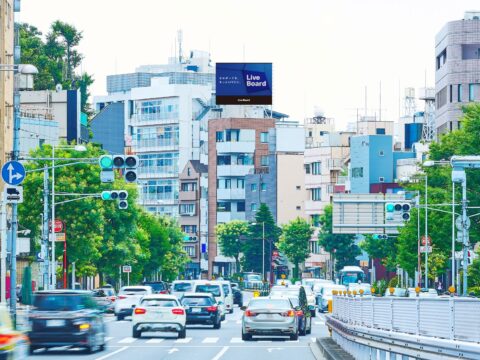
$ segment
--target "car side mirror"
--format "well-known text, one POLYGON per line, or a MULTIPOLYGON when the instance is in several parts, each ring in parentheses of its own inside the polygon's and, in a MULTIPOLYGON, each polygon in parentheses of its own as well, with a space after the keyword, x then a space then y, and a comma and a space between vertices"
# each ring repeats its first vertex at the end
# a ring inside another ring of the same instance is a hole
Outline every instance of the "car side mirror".
POLYGON ((137 306, 135 305, 130 306, 133 308, 134 308, 137 306))
POLYGON ((301 306, 297 306, 296 305, 295 310, 298 311, 302 310, 301 306))
POLYGON ((310 305, 308 306, 309 310, 313 311, 311 310, 315 310, 315 307, 313 305, 310 305))
POLYGON ((239 308, 243 311, 244 311, 248 308, 246 306, 242 306, 239 308))

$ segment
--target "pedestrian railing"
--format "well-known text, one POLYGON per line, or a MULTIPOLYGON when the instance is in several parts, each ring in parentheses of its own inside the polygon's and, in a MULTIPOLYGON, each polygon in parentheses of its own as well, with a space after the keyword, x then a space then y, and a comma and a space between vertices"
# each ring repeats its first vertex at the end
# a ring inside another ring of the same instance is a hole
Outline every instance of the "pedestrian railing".
POLYGON ((332 317, 340 322, 351 325, 394 332, 452 340, 480 343, 480 299, 452 297, 427 298, 417 297, 408 298, 394 297, 383 297, 334 295, 332 317))

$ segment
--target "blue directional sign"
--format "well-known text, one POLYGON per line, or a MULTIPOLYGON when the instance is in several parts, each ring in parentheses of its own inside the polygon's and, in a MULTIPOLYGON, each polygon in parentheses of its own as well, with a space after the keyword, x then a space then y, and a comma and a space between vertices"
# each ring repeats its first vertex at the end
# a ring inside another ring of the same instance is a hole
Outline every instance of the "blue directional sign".
POLYGON ((22 183, 25 177, 26 173, 24 166, 20 162, 16 161, 9 161, 3 165, 2 170, 2 178, 7 184, 12 185, 18 185, 22 183))

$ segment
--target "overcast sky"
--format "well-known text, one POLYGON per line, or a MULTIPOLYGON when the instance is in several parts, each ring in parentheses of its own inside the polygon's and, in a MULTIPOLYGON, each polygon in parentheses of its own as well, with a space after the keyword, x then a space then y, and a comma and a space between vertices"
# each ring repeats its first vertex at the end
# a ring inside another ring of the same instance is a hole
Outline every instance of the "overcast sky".
POLYGON ((183 29, 185 54, 189 49, 210 50, 213 62, 273 62, 274 109, 290 114, 292 119, 301 120, 306 116, 312 116, 314 106, 321 106, 327 116, 335 118, 340 128, 347 122, 355 119, 357 107, 364 111, 364 88, 368 87, 368 113, 379 112, 379 83, 382 82, 382 119, 395 120, 399 113, 399 88, 410 86, 417 88, 424 86, 426 76, 428 85, 434 86, 434 36, 446 22, 463 18, 464 10, 480 10, 480 2, 476 0, 273 0, 49 0, 21 0, 20 20, 36 26, 46 34, 52 21, 59 19, 72 24, 85 34, 79 50, 86 56, 81 69, 95 76, 92 95, 106 94, 106 74, 133 72, 139 64, 164 64, 173 53, 177 29, 183 29))

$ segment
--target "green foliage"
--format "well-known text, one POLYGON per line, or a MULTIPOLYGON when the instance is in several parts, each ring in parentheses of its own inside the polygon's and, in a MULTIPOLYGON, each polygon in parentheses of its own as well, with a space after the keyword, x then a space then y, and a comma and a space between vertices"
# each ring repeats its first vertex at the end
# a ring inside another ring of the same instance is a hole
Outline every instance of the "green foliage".
POLYGON ((384 266, 390 271, 395 270, 397 262, 396 259, 396 254, 395 239, 390 237, 386 240, 380 239, 374 239, 372 235, 366 235, 364 240, 359 244, 360 248, 366 252, 370 257, 375 258, 381 259, 384 266))
POLYGON ((50 30, 43 39, 42 34, 36 27, 25 23, 20 25, 21 64, 34 64, 38 69, 39 73, 35 76, 34 87, 35 90, 54 90, 57 84, 61 84, 64 89, 80 89, 81 95, 81 110, 89 115, 93 114, 87 102, 89 94, 88 87, 93 83, 93 79, 91 75, 84 73, 79 75, 74 72, 81 64, 83 56, 77 49, 83 37, 82 32, 78 31, 74 26, 57 20, 52 23, 50 30))
POLYGON ((236 271, 239 271, 238 266, 239 261, 239 257, 242 251, 243 247, 243 243, 240 238, 247 235, 249 230, 248 223, 243 221, 236 220, 223 224, 219 224, 216 228, 217 240, 223 255, 235 258, 236 267, 236 271))
POLYGON ((262 203, 257 211, 255 221, 255 225, 251 224, 249 226, 249 238, 245 242, 243 249, 242 268, 246 271, 252 271, 262 273, 262 260, 263 246, 262 242, 263 236, 263 224, 264 222, 265 236, 265 272, 269 271, 270 265, 268 257, 271 244, 273 249, 281 233, 281 229, 276 225, 271 212, 267 205, 262 203))
POLYGON ((468 268, 468 283, 469 287, 468 291, 470 292, 474 292, 476 295, 480 294, 480 258, 476 258, 473 262, 468 268))
POLYGON ((299 264, 304 262, 308 257, 310 253, 309 243, 313 230, 310 225, 305 219, 298 218, 284 225, 282 228, 282 234, 278 243, 278 248, 282 253, 286 255, 290 262, 291 262, 295 265, 293 277, 299 277, 299 264))
POLYGON ((328 252, 334 255, 336 263, 336 269, 338 270, 346 266, 356 264, 356 257, 361 254, 359 247, 354 243, 355 237, 354 235, 339 234, 333 234, 333 209, 332 205, 327 205, 324 210, 324 213, 321 217, 320 222, 322 223, 319 235, 319 244, 328 252))

